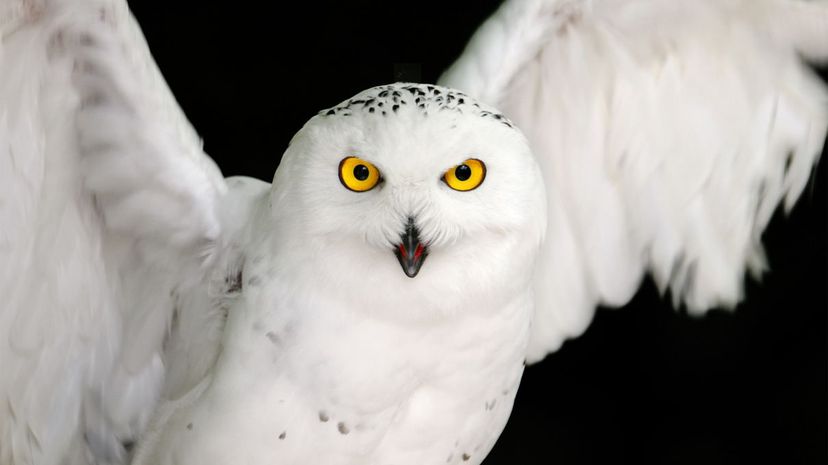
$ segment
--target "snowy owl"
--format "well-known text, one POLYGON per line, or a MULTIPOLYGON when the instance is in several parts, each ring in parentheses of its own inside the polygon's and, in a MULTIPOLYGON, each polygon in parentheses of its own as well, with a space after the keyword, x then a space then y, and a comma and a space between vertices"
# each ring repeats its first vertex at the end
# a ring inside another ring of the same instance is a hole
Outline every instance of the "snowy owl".
POLYGON ((822 149, 828 118, 826 87, 801 61, 828 58, 828 3, 815 1, 554 0, 508 0, 477 32, 465 52, 436 84, 397 83, 369 89, 315 115, 293 138, 270 185, 250 178, 223 178, 171 95, 124 0, 0 0, 0 294, 5 299, 0 311, 0 464, 81 464, 481 464, 506 425, 525 364, 537 361, 586 329, 598 304, 621 305, 630 299, 646 274, 693 314, 739 302, 746 270, 758 274, 765 268, 760 236, 780 202, 789 209, 801 194, 822 149))

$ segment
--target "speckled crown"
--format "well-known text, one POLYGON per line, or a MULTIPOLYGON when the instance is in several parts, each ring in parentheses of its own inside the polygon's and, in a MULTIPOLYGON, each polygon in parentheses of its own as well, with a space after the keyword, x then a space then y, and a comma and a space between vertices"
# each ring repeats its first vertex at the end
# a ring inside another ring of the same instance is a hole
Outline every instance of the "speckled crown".
POLYGON ((355 112, 359 112, 384 116, 396 114, 403 106, 410 105, 421 111, 424 116, 428 116, 429 112, 452 111, 462 114, 470 114, 493 119, 511 128, 513 124, 508 118, 492 109, 480 104, 464 93, 456 90, 434 85, 407 83, 396 83, 371 88, 364 91, 334 107, 318 112, 322 116, 350 116, 355 112))

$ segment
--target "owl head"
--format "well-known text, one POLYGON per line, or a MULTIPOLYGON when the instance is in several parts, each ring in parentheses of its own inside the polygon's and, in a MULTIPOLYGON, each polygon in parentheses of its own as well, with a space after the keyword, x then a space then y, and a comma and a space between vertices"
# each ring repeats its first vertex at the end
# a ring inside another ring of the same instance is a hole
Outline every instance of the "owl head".
POLYGON ((312 274, 319 291, 355 299, 373 308, 419 308, 418 315, 432 310, 444 312, 495 301, 520 286, 529 286, 535 256, 542 239, 547 218, 542 177, 525 138, 504 115, 458 91, 431 85, 401 83, 368 89, 311 119, 294 137, 274 178, 271 207, 286 271, 312 274))

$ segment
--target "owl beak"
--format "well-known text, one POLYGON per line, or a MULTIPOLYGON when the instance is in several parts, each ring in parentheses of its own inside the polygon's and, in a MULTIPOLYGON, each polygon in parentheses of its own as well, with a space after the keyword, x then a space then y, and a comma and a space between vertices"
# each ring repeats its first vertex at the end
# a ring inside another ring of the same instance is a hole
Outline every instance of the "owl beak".
POLYGON ((401 241, 394 251, 402 267, 404 272, 408 277, 413 278, 417 275, 424 261, 428 254, 428 247, 420 242, 419 232, 414 222, 413 218, 409 218, 405 231, 401 236, 401 241))

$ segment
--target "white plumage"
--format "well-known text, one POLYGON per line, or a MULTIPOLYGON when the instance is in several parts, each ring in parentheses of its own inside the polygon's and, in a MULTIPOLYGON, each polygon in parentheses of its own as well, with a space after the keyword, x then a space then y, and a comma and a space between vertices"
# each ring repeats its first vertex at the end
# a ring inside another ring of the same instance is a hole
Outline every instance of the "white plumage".
POLYGON ((621 305, 628 302, 648 269, 662 290, 670 289, 676 304, 683 303, 694 314, 718 306, 733 307, 740 299, 745 268, 757 275, 766 267, 759 237, 780 201, 789 209, 802 191, 823 146, 826 124, 826 96, 823 83, 799 60, 800 53, 813 59, 825 59, 828 28, 824 3, 787 1, 679 3, 655 0, 651 1, 559 2, 509 2, 480 29, 465 53, 442 78, 441 83, 463 89, 504 110, 529 137, 545 175, 550 212, 550 234, 540 262, 538 308, 530 357, 538 360, 568 337, 579 335, 590 322, 595 304, 621 305))
POLYGON ((759 237, 780 201, 789 209, 801 193, 822 147, 826 125, 826 89, 799 60, 828 56, 828 5, 821 1, 516 1, 507 2, 481 29, 440 83, 466 93, 409 84, 372 89, 313 119, 294 139, 271 186, 242 178, 223 181, 167 89, 125 4, 117 0, 2 0, 0 6, 0 280, 2 340, 0 351, 0 464, 125 463, 122 442, 141 439, 134 463, 481 463, 508 418, 524 359, 537 360, 586 328, 597 304, 621 305, 631 297, 646 272, 694 313, 739 302, 745 269, 758 273, 765 267, 759 237), (383 173, 380 187, 365 193, 347 191, 336 176, 341 158, 352 155, 371 161, 383 173), (429 251, 419 276, 405 277, 392 251, 411 217, 429 251), (479 189, 457 193, 439 180, 443 172, 473 156, 486 162, 487 175, 479 189), (526 134, 529 145, 507 119, 474 98, 500 109, 526 134))

